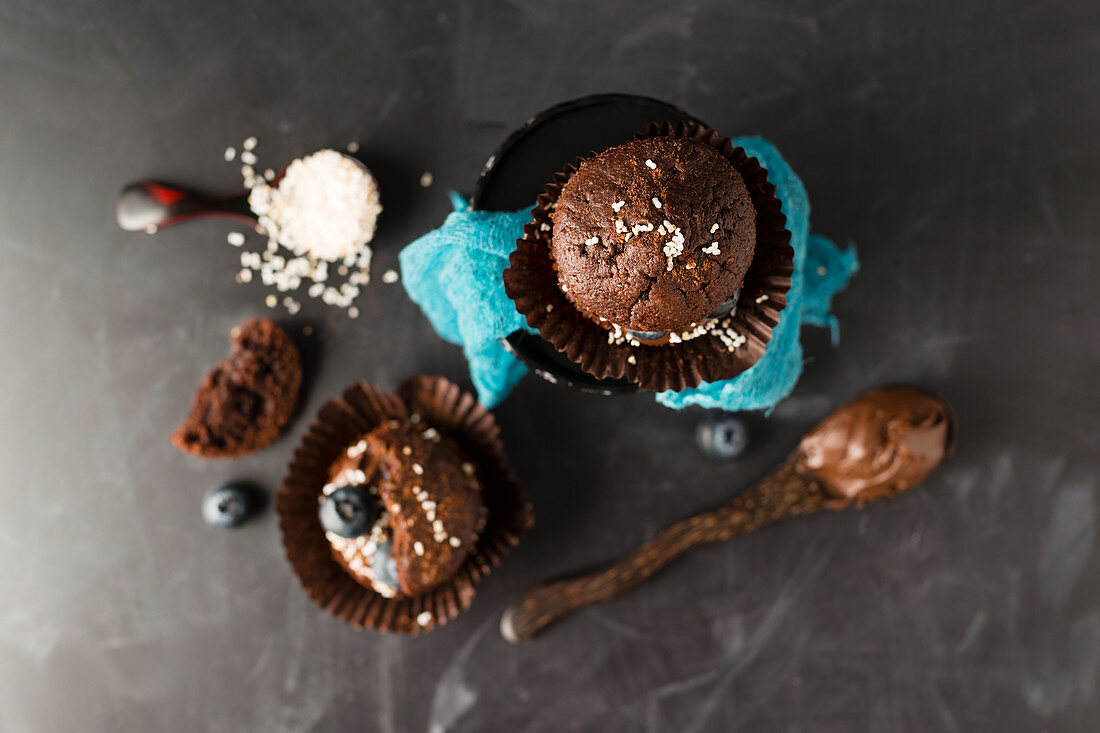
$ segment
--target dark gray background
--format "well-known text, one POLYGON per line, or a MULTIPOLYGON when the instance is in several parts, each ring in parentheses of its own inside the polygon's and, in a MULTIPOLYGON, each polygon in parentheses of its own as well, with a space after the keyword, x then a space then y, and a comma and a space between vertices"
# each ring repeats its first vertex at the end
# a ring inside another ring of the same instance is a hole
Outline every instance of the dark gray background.
POLYGON ((1100 318, 1095 282, 1100 262, 1100 15, 1096 3, 812 2, 555 3, 161 2, 0 0, 0 728, 4 731, 855 731, 1081 731, 1095 729, 1100 630, 1097 546, 1100 318), (315 362, 301 416, 277 445, 239 462, 204 464, 178 453, 167 441, 202 374, 224 354, 230 328, 264 309, 262 287, 233 283, 238 250, 225 245, 226 223, 202 222, 148 236, 122 233, 113 223, 113 199, 123 182, 148 175, 223 191, 240 183, 221 151, 257 134, 263 167, 356 139, 385 190, 375 273, 395 266, 398 248, 442 221, 446 187, 470 190, 482 162, 507 133, 542 107, 605 90, 649 94, 677 104, 729 134, 764 133, 803 177, 814 205, 813 230, 858 247, 863 271, 837 302, 843 342, 834 350, 820 330, 804 334, 810 363, 796 391, 769 419, 753 418, 753 449, 735 464, 711 465, 695 452, 691 433, 702 411, 668 412, 647 396, 604 398, 575 394, 529 376, 497 412, 516 468, 536 505, 539 527, 483 586, 473 608, 447 627, 418 640, 352 632, 309 603, 284 560, 272 512, 233 534, 204 527, 197 512, 202 491, 225 478, 251 477, 274 490, 297 440, 321 402, 358 378, 391 387, 412 373, 438 372, 469 384, 460 351, 439 341, 401 288, 374 282, 360 299, 361 318, 332 322, 318 304, 287 320, 294 329, 313 323, 315 362), (961 424, 958 456, 923 489, 867 512, 812 518, 693 553, 624 599, 580 613, 525 647, 508 646, 496 633, 500 609, 521 590, 545 578, 614 558, 673 520, 721 502, 769 468, 831 407, 873 385, 908 379, 942 391, 955 403, 961 424), (434 172, 435 187, 417 186, 422 171, 434 172))

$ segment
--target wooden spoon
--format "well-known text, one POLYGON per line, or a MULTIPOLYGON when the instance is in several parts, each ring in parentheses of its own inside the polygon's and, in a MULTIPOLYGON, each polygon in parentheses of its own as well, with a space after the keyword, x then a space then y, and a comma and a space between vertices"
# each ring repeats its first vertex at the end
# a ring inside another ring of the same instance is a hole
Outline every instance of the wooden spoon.
POLYGON ((871 390, 836 410, 802 438, 796 450, 769 474, 727 504, 676 523, 618 561, 598 571, 546 584, 526 592, 503 613, 500 633, 511 643, 526 642, 550 622, 587 605, 616 598, 691 548, 728 539, 787 518, 823 511, 859 507, 898 495, 925 480, 953 450, 956 423, 950 407, 940 396, 916 387, 900 386, 871 390))

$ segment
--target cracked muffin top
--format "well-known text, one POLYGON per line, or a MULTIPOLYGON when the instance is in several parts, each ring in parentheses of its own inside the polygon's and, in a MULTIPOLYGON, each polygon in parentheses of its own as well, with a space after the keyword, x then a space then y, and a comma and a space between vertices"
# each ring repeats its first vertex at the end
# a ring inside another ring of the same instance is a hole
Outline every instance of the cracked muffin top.
POLYGON ((756 237, 754 207, 740 173, 715 148, 690 140, 656 138, 625 143, 584 161, 562 190, 553 213, 551 251, 561 287, 567 298, 587 317, 639 332, 682 331, 704 320, 739 289, 753 257, 756 237))

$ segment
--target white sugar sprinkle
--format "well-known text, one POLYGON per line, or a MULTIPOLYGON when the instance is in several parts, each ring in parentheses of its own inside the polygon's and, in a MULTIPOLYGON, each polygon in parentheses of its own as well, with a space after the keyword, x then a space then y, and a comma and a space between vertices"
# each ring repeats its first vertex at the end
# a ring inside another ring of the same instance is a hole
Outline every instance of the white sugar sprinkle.
POLYGON ((716 256, 721 254, 718 243, 717 241, 711 243, 708 247, 701 249, 704 253, 716 256))
POLYGON ((358 318, 359 314, 359 310, 356 306, 352 306, 348 308, 347 313, 348 317, 353 319, 358 318))
POLYGON ((243 233, 239 232, 231 232, 227 234, 227 242, 231 245, 237 247, 242 246, 245 242, 245 237, 243 233))
POLYGON ((824 277, 827 273, 827 268, 824 266, 819 266, 817 269, 817 274, 820 276, 824 277))
POLYGON ((585 240, 585 245, 594 245, 599 243, 599 236, 594 236, 589 239, 585 240))
POLYGON ((632 354, 627 357, 627 362, 632 365, 636 365, 637 361, 635 356, 632 354))
POLYGON ((234 160, 236 156, 236 149, 233 147, 227 147, 224 152, 224 160, 228 162, 234 160))
POLYGON ((434 175, 430 172, 424 172, 421 176, 419 180, 419 185, 424 188, 427 188, 433 185, 434 181, 434 175))
POLYGON ((710 230, 712 234, 719 230, 719 228, 720 228, 718 223, 714 223, 710 230))
POLYGON ((662 204, 660 200, 656 197, 652 197, 652 201, 654 205, 657 209, 661 209, 662 208, 662 204))
POLYGON ((619 201, 611 205, 613 210, 617 213, 619 212, 621 208, 625 205, 625 201, 619 201))
POLYGON ((258 160, 256 155, 248 149, 241 153, 240 158, 241 162, 245 164, 250 166, 254 166, 258 160))
POLYGON ((645 165, 651 169, 657 169, 657 165, 650 159, 645 160, 645 165))
POLYGON ((243 142, 242 146, 246 151, 250 151, 254 150, 258 142, 258 140, 255 136, 251 136, 243 142))
POLYGON ((423 467, 417 463, 413 463, 412 468, 413 472, 418 475, 423 475, 424 471, 423 467))
POLYGON ((418 541, 414 543, 414 550, 415 554, 419 556, 423 556, 424 552, 423 544, 418 541))
POLYGON ((464 462, 461 466, 464 473, 469 476, 473 475, 475 471, 475 465, 469 462, 464 462))
POLYGON ((382 282, 386 284, 392 284, 398 282, 400 276, 396 270, 390 269, 385 272, 382 276, 382 282))
POLYGON ((428 611, 424 611, 419 614, 416 618, 417 622, 420 626, 426 626, 431 622, 432 618, 432 614, 428 611))
POLYGON ((355 141, 350 141, 346 146, 346 151, 349 153, 354 154, 358 152, 360 148, 359 142, 355 141))
POLYGON ((762 294, 755 299, 755 302, 758 304, 762 303, 768 300, 770 297, 766 294, 762 294))
POLYGON ((457 548, 461 546, 461 540, 457 536, 453 536, 449 538, 449 543, 452 547, 457 548))
POLYGON ((278 303, 278 298, 273 294, 268 294, 265 299, 265 304, 270 308, 274 308, 278 303))

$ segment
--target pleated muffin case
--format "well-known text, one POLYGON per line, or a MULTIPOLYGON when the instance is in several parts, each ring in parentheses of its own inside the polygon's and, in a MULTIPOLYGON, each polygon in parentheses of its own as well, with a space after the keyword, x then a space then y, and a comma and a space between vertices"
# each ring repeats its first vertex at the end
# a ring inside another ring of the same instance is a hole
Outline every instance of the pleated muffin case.
POLYGON ((731 379, 749 368, 761 358, 785 305, 793 271, 793 251, 775 186, 768 181, 767 171, 741 148, 733 148, 729 139, 702 125, 681 123, 651 123, 638 139, 665 137, 690 140, 710 146, 728 160, 746 184, 755 212, 756 243, 753 259, 743 281, 738 302, 723 330, 736 335, 739 344, 731 349, 728 342, 710 334, 661 345, 634 345, 609 337, 609 329, 582 313, 562 292, 550 245, 553 234, 552 211, 565 185, 576 171, 581 159, 557 173, 541 195, 504 274, 505 290, 533 329, 586 372, 598 378, 627 379, 651 391, 681 390, 696 387, 701 383, 731 379))
POLYGON ((406 381, 395 393, 386 393, 363 382, 352 386, 342 396, 327 401, 297 447, 275 504, 288 560, 308 595, 321 607, 352 626, 411 635, 423 634, 445 623, 470 606, 476 594, 476 586, 533 525, 532 509, 507 465, 499 429, 491 413, 445 378, 421 376, 406 381), (389 420, 408 421, 432 427, 455 440, 476 463, 487 514, 485 525, 468 557, 454 575, 421 595, 387 598, 356 581, 334 558, 331 546, 318 519, 318 499, 327 480, 330 466, 361 436, 389 420))

